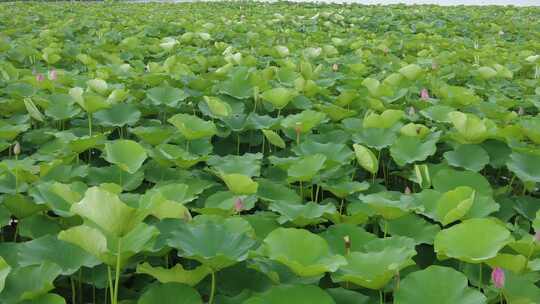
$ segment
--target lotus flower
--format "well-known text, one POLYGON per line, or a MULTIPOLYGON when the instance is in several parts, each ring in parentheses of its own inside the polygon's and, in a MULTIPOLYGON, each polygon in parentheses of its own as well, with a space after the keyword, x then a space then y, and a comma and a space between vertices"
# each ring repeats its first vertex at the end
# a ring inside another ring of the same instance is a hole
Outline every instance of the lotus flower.
POLYGON ((241 198, 237 198, 234 205, 234 208, 237 213, 241 212, 244 208, 244 206, 243 202, 241 198))
POLYGON ((499 267, 495 267, 492 272, 491 277, 493 284, 494 282, 495 287, 500 289, 504 287, 505 281, 505 275, 504 270, 499 267))
POLYGON ((425 101, 430 99, 430 97, 427 89, 423 88, 421 91, 420 96, 421 99, 425 101))
POLYGON ((19 155, 21 151, 21 147, 19 143, 20 142, 16 142, 13 148, 13 152, 15 155, 19 155))
POLYGON ((51 69, 53 70, 49 71, 48 78, 53 81, 57 79, 57 73, 56 69, 51 69))
POLYGON ((339 67, 337 63, 335 63, 332 65, 332 69, 334 72, 338 71, 339 67))
POLYGON ((43 75, 44 74, 37 74, 36 77, 36 81, 39 82, 43 82, 45 78, 43 75))

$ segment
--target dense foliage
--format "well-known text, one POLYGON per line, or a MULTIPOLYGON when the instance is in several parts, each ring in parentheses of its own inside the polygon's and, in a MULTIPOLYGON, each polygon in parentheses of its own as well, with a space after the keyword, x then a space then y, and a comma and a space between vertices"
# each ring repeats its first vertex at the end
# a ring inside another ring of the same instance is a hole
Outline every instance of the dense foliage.
POLYGON ((0 5, 0 224, 0 303, 140 303, 348 304, 373 303, 422 304, 540 303, 540 201, 538 189, 540 178, 540 8, 330 5, 241 3, 164 4, 12 3, 0 5))

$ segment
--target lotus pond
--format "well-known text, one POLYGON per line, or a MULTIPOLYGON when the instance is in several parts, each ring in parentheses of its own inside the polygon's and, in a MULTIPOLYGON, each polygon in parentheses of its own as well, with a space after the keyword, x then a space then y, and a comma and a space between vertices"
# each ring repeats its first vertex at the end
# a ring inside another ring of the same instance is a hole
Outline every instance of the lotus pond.
POLYGON ((80 303, 199 304, 359 304, 366 303, 427 304, 540 303, 540 116, 540 8, 327 5, 278 3, 97 4, 80 3, 5 3, 0 6, 0 303, 76 304, 80 303))

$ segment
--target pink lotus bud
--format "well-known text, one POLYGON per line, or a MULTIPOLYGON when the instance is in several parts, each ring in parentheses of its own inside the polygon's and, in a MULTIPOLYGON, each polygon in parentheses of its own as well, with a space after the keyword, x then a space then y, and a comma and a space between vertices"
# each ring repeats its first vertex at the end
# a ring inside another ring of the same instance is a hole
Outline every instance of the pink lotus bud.
POLYGON ((424 100, 425 101, 430 99, 430 97, 427 89, 423 88, 421 91, 420 96, 421 100, 424 100))
POLYGON ((57 79, 57 71, 55 69, 51 69, 53 70, 49 71, 48 78, 53 81, 57 79))
POLYGON ((411 190, 407 185, 404 190, 404 193, 407 194, 411 194, 411 190))
POLYGON ((37 74, 36 77, 36 81, 39 82, 43 82, 45 78, 42 74, 37 74))
POLYGON ((243 200, 241 198, 237 198, 234 205, 234 208, 237 213, 240 213, 244 208, 243 200))
POLYGON ((505 275, 504 270, 498 267, 495 267, 492 272, 491 277, 492 281, 495 286, 495 287, 500 289, 504 287, 505 281, 505 275))
POLYGON ((538 242, 540 242, 540 231, 539 231, 535 233, 535 240, 538 242))

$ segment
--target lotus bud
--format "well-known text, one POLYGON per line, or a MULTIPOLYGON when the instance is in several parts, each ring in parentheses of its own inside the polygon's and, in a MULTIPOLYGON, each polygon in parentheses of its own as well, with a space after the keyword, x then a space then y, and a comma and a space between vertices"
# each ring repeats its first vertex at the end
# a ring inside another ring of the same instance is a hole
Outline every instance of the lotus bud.
POLYGON ((297 122, 295 126, 295 132, 298 134, 302 133, 301 132, 301 125, 303 125, 299 122, 297 122))
POLYGON ((237 198, 234 205, 234 208, 237 213, 240 213, 244 208, 243 200, 241 198, 237 198))
POLYGON ((538 242, 540 242, 540 231, 539 231, 535 233, 535 240, 538 242))
POLYGON ((430 99, 429 93, 427 89, 425 88, 424 87, 421 91, 420 96, 421 100, 422 100, 426 101, 430 99))
POLYGON ((505 32, 501 30, 500 30, 498 34, 502 36, 503 34, 504 36, 505 32))
POLYGON ((524 111, 523 107, 519 107, 518 110, 518 114, 519 116, 523 116, 524 115, 524 111))
POLYGON ((416 113, 416 111, 414 107, 410 107, 408 110, 408 115, 410 116, 414 116, 416 113))
POLYGON ((436 62, 432 62, 432 70, 434 70, 438 69, 438 64, 436 62))
POLYGON ((338 64, 336 63, 335 62, 332 66, 332 70, 335 72, 337 72, 339 68, 338 64))
POLYGON ((347 235, 343 237, 345 245, 345 247, 347 255, 350 253, 351 244, 351 240, 349 235, 347 235))
POLYGON ((491 278, 493 283, 495 286, 495 287, 500 289, 504 287, 505 281, 505 275, 504 270, 499 267, 495 267, 492 272, 491 274, 491 278))
POLYGON ((48 76, 49 80, 55 81, 57 78, 57 73, 56 69, 52 69, 51 72, 50 70, 48 76))
POLYGON ((37 74, 36 77, 36 81, 39 82, 43 82, 45 78, 44 77, 42 74, 37 74))
POLYGON ((21 152, 21 147, 19 143, 20 142, 16 142, 14 145, 13 149, 13 153, 16 155, 19 155, 21 152))
POLYGON ((409 194, 411 194, 411 190, 407 185, 404 190, 404 193, 408 195, 409 194))

